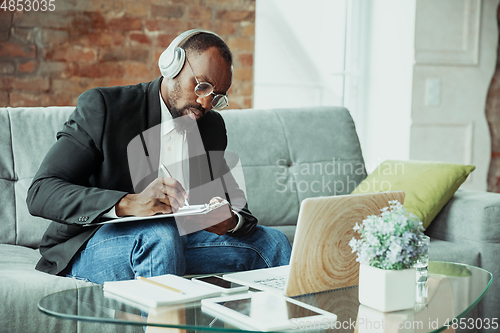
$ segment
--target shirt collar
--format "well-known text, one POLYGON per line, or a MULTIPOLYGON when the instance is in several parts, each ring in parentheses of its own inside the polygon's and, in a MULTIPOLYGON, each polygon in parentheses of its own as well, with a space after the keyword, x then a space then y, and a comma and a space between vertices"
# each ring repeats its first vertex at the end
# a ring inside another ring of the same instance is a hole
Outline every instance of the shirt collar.
POLYGON ((162 125, 161 130, 161 134, 162 136, 170 133, 174 128, 174 124, 173 119, 170 112, 167 107, 161 95, 161 91, 159 91, 160 102, 161 114, 161 123, 162 125))

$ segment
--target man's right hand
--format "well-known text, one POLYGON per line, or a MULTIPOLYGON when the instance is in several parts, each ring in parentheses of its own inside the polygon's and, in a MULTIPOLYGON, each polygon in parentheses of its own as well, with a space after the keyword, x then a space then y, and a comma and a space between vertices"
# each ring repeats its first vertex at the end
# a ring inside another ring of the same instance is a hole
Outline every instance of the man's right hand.
POLYGON ((173 178, 163 177, 165 178, 157 178, 152 182, 139 194, 128 194, 119 201, 115 206, 116 215, 120 217, 123 216, 150 216, 161 213, 171 213, 175 212, 184 205, 187 198, 187 193, 179 182, 173 178))

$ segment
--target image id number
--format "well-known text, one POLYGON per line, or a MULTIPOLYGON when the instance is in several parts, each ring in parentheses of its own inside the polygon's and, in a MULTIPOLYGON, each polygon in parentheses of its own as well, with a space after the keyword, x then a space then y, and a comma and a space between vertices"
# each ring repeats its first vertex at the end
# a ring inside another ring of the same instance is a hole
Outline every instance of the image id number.
POLYGON ((488 319, 490 318, 479 318, 475 319, 471 318, 459 318, 461 319, 454 318, 451 322, 447 319, 447 324, 445 324, 446 327, 454 329, 484 329, 498 329, 499 325, 498 322, 498 318, 488 319))
POLYGON ((4 11, 53 11, 56 9, 55 4, 55 0, 4 0, 1 4, 0 9, 4 11))

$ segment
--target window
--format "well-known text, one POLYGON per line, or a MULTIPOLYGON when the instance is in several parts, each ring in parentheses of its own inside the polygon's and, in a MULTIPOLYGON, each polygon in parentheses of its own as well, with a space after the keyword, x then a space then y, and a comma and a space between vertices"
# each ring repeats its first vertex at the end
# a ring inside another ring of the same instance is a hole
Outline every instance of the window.
POLYGON ((360 44, 360 1, 340 0, 257 0, 256 15, 255 67, 254 108, 303 107, 325 105, 344 106, 349 109, 355 120, 361 120, 358 104, 360 89, 359 85, 361 72, 359 63, 360 44))

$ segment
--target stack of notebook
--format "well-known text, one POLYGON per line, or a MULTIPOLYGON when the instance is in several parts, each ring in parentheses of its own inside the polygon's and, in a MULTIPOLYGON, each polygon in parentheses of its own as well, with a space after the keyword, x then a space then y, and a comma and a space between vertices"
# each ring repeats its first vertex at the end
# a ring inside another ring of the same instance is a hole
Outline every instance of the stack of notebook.
POLYGON ((135 280, 104 282, 104 291, 105 295, 125 301, 141 307, 153 308, 177 303, 181 303, 194 301, 209 297, 220 296, 221 292, 206 286, 192 282, 193 281, 177 276, 168 274, 160 276, 145 279, 145 278, 135 280))

